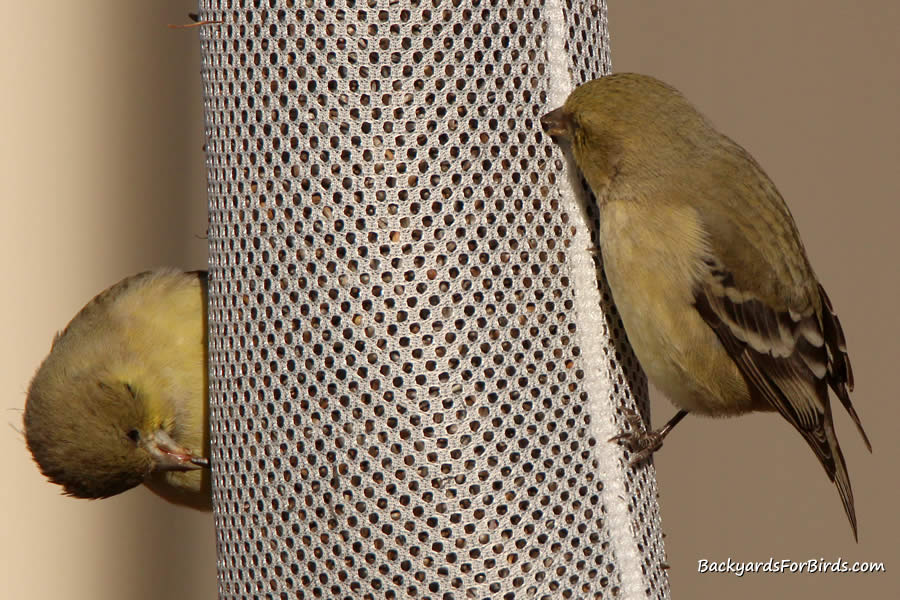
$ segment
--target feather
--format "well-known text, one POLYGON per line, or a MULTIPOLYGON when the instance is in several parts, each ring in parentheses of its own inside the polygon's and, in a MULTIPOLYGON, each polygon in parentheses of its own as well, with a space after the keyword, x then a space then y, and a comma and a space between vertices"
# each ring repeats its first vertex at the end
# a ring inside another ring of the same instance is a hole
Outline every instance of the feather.
POLYGON ((857 525, 852 490, 845 462, 835 433, 828 393, 829 386, 833 389, 855 422, 869 450, 871 445, 849 400, 848 388, 852 388, 852 374, 840 325, 821 286, 817 290, 822 296, 822 302, 807 301, 805 308, 777 310, 743 290, 735 290, 733 277, 723 266, 710 259, 708 277, 700 281, 695 288, 695 306, 701 316, 714 331, 744 376, 752 392, 768 402, 799 431, 817 456, 829 477, 836 485, 855 537, 857 537, 857 525), (825 307, 821 314, 814 309, 817 305, 825 307))

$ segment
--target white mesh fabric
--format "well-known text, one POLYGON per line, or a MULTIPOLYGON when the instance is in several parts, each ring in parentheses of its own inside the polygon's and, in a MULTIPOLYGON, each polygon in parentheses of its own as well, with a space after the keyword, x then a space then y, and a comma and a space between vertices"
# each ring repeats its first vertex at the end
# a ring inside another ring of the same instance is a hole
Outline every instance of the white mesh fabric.
POLYGON ((604 3, 521 0, 320 0, 251 2, 201 1, 202 17, 222 23, 202 28, 210 206, 210 388, 220 598, 351 598, 482 599, 638 597, 668 598, 653 467, 628 468, 622 448, 606 440, 618 430, 623 405, 646 407, 646 389, 590 250, 592 217, 580 210, 581 182, 556 145, 540 131, 539 117, 562 101, 574 83, 597 77, 610 70, 604 3))

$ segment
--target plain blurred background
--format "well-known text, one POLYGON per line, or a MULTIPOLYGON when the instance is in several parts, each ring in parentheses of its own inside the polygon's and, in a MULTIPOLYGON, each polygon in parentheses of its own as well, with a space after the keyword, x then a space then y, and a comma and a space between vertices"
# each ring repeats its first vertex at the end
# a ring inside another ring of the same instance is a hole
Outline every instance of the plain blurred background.
MULTIPOLYGON (((813 263, 845 326, 857 382, 853 400, 875 448, 870 456, 840 406, 835 408, 837 427, 852 478, 860 526, 860 544, 854 543, 836 492, 802 438, 774 414, 719 421, 690 418, 681 423, 656 458, 673 598, 813 597, 822 600, 900 592, 900 496, 898 481, 900 404, 894 382, 900 350, 900 269, 898 161, 900 154, 900 6, 894 0, 812 0, 737 2, 608 0, 614 69, 654 74, 681 89, 723 130, 753 153, 781 189, 797 221, 813 263), (770 558, 884 561, 886 574, 698 575, 697 560, 766 560, 770 558)), ((166 23, 186 23, 191 2, 126 3, 106 1, 34 4, 3 2, 6 27, 0 41, 3 94, 0 98, 0 243, 6 259, 0 366, 5 426, 0 433, 3 483, 0 487, 0 573, 8 599, 213 599, 216 593, 213 517, 169 506, 141 488, 109 500, 90 502, 65 498, 36 471, 18 430, 27 382, 48 350, 53 336, 93 294, 127 275, 159 264, 201 269, 206 263, 206 202, 198 31, 171 30, 166 23)), ((675 412, 667 400, 655 398, 652 418, 658 426, 675 412)))

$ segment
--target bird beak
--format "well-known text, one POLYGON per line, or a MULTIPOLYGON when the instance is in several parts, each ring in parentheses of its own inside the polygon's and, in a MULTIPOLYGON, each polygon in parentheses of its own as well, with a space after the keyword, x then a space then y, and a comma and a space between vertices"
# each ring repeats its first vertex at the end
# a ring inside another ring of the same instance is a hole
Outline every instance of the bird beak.
POLYGON ((569 115, 564 112, 564 108, 560 107, 544 115, 540 120, 543 129, 549 136, 565 139, 570 138, 570 129, 571 121, 569 115))
POLYGON ((161 430, 157 430, 145 443, 145 448, 154 459, 154 470, 163 471, 185 471, 203 468, 209 468, 209 462, 207 458, 195 455, 192 450, 183 447, 177 444, 168 434, 161 430))

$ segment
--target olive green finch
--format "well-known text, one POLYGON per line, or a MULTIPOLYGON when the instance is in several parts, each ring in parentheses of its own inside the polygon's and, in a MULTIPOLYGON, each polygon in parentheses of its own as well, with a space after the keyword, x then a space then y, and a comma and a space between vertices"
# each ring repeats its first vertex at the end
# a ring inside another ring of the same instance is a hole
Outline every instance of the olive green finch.
POLYGON ((25 439, 41 472, 70 495, 81 498, 105 498, 142 484, 170 502, 205 510, 211 509, 210 475, 207 467, 208 441, 206 346, 206 273, 161 269, 126 278, 89 302, 54 340, 50 353, 36 372, 28 391, 24 415, 25 439))
POLYGON ((599 237, 605 273, 633 350, 650 380, 681 409, 667 426, 653 433, 635 431, 629 441, 641 460, 660 446, 664 437, 687 412, 714 416, 737 415, 752 411, 777 411, 802 434, 836 485, 856 538, 857 526, 852 491, 844 459, 834 429, 828 389, 832 390, 851 416, 870 451, 871 446, 849 398, 853 380, 844 334, 830 301, 812 269, 790 213, 774 184, 746 150, 718 131, 677 90, 649 76, 621 73, 591 81, 573 90, 563 106, 542 117, 542 125, 551 136, 568 141, 577 164, 597 200, 600 225, 599 237))

